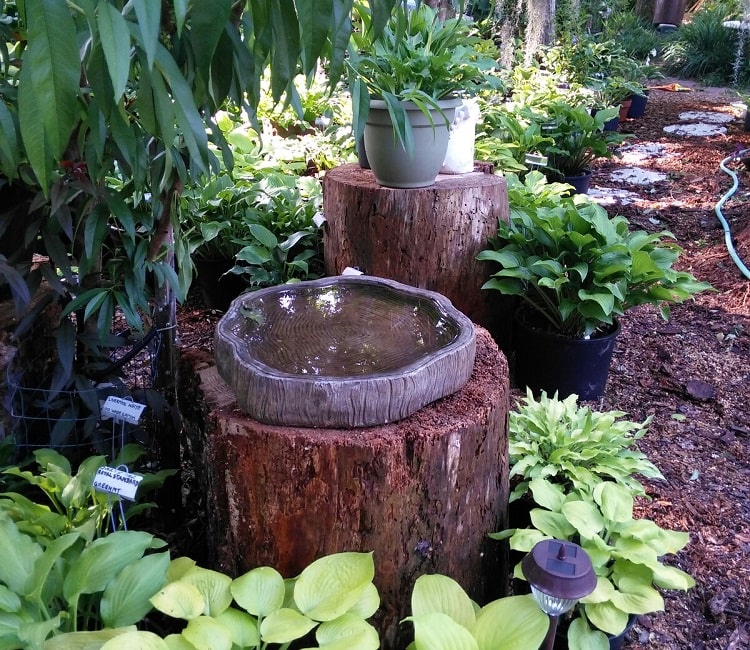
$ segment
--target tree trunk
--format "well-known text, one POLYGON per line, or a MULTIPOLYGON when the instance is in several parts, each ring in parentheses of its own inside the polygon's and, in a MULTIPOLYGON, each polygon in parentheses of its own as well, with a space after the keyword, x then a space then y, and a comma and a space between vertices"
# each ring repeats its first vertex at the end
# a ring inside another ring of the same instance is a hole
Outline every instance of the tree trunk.
POLYGON ((654 13, 655 0, 636 0, 635 13, 642 18, 650 23, 652 21, 654 13))
POLYGON ((380 631, 383 649, 401 650, 407 646, 409 626, 398 623, 410 613, 410 597, 416 577, 426 573, 442 573, 456 579, 476 601, 484 603, 503 594, 507 565, 500 546, 486 536, 505 525, 508 497, 507 424, 509 392, 507 363, 486 330, 477 330, 477 354, 473 375, 461 391, 427 406, 399 423, 347 430, 318 429, 264 425, 238 412, 232 393, 199 352, 186 351, 184 359, 194 371, 181 373, 180 400, 188 437, 184 447, 193 452, 192 463, 206 499, 211 565, 234 576, 261 565, 275 566, 285 577, 294 576, 317 557, 341 551, 373 551, 376 568, 375 582, 382 602, 373 622, 380 631), (196 392, 195 372, 199 372, 200 386, 196 392))
POLYGON ((555 22, 556 0, 527 0, 527 24, 525 38, 525 64, 530 65, 533 61, 537 50, 542 46, 554 44, 555 35, 555 22))
POLYGON ((327 221, 324 248, 327 275, 338 275, 347 267, 355 267, 369 275, 382 277, 443 294, 461 311, 479 324, 492 328, 494 322, 492 293, 480 289, 492 271, 489 266, 476 260, 477 254, 487 246, 488 238, 496 234, 498 219, 508 220, 507 188, 504 178, 490 173, 475 172, 458 175, 440 175, 435 185, 418 189, 394 189, 378 185, 371 171, 362 169, 357 164, 347 164, 327 172, 324 178, 324 210, 327 221))

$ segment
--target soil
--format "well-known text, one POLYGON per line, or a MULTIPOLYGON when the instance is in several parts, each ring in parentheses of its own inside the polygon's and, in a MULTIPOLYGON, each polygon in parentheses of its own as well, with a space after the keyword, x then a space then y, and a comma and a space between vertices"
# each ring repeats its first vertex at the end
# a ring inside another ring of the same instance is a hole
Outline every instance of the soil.
MULTIPOLYGON (((638 515, 655 520, 661 527, 690 531, 692 540, 686 549, 670 561, 695 577, 697 585, 688 592, 665 592, 665 611, 640 617, 628 638, 629 648, 737 650, 750 647, 750 364, 750 283, 729 255, 728 238, 713 208, 732 185, 732 178, 720 169, 720 161, 750 146, 750 133, 743 131, 743 111, 731 105, 737 94, 725 89, 700 87, 689 82, 666 79, 658 83, 666 89, 673 83, 690 90, 651 89, 645 116, 621 122, 619 130, 633 134, 621 157, 599 162, 594 172, 592 190, 615 196, 607 210, 627 216, 634 227, 653 232, 669 229, 684 251, 678 264, 715 288, 673 308, 668 322, 656 310, 643 305, 624 316, 604 397, 588 404, 598 410, 620 409, 637 422, 653 415, 648 434, 638 445, 663 472, 666 481, 646 481, 649 498, 638 504, 638 515), (664 132, 664 126, 699 122, 692 116, 680 120, 680 114, 689 111, 719 112, 731 117, 724 134, 692 136, 664 132), (625 181, 613 181, 609 173, 634 166, 666 175, 649 186, 632 184, 640 174, 624 174, 625 181), (632 164, 633 145, 660 144, 658 153, 632 164)), ((750 266, 750 171, 737 159, 726 164, 738 174, 738 189, 722 210, 740 263, 750 266)), ((221 314, 205 308, 196 297, 180 309, 178 320, 181 346, 211 351, 214 325, 221 314)))

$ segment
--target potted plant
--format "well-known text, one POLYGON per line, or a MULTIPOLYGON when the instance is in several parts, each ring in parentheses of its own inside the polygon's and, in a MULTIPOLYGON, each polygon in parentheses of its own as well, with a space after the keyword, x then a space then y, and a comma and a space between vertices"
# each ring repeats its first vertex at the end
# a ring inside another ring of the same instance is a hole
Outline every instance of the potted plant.
POLYGON ((582 105, 572 105, 562 99, 549 102, 545 102, 541 107, 530 109, 533 118, 542 123, 542 133, 551 139, 551 143, 540 145, 540 153, 547 157, 547 177, 554 181, 564 181, 573 185, 579 193, 587 193, 593 162, 598 159, 611 157, 615 146, 622 144, 629 136, 605 128, 606 123, 618 114, 619 108, 609 108, 597 111, 592 115, 590 110, 582 105))
MULTIPOLYGON (((609 650, 611 641, 621 635, 638 615, 664 610, 664 600, 657 588, 687 590, 696 583, 689 574, 662 561, 663 556, 679 552, 689 541, 689 533, 663 529, 650 519, 636 519, 633 514, 634 500, 629 488, 611 481, 602 481, 589 496, 573 491, 568 493, 561 487, 539 477, 529 484, 536 503, 542 506, 531 511, 532 528, 510 529, 490 535, 496 539, 509 539, 511 550, 528 553, 538 541, 552 538, 572 541, 580 545, 589 555, 597 576, 597 586, 593 592, 579 601, 567 621, 567 641, 569 650, 609 650)), ((517 564, 514 573, 517 578, 523 578, 521 565, 517 564)))
POLYGON ((496 59, 482 49, 495 48, 474 33, 470 22, 462 17, 441 19, 437 11, 419 1, 415 9, 409 9, 403 1, 396 8, 382 31, 376 37, 371 16, 366 7, 360 7, 361 29, 352 36, 348 63, 353 105, 353 121, 357 142, 363 133, 367 158, 377 181, 382 185, 406 188, 432 185, 444 159, 448 144, 449 127, 462 95, 472 94, 484 87, 499 87, 500 80, 488 73, 496 67, 496 59))
POLYGON ((497 235, 477 259, 495 262, 502 267, 482 287, 518 297, 520 303, 514 314, 513 344, 515 355, 515 380, 518 385, 565 396, 574 393, 586 400, 599 397, 603 392, 616 336, 619 331, 618 317, 637 305, 650 304, 657 306, 665 320, 669 315, 669 304, 681 302, 711 287, 688 272, 673 269, 681 251, 670 232, 649 233, 641 230, 631 232, 628 220, 622 216, 608 217, 606 210, 584 195, 565 196, 558 185, 549 186, 540 172, 533 171, 521 182, 512 174, 508 175, 508 194, 511 207, 509 223, 500 222, 497 235))

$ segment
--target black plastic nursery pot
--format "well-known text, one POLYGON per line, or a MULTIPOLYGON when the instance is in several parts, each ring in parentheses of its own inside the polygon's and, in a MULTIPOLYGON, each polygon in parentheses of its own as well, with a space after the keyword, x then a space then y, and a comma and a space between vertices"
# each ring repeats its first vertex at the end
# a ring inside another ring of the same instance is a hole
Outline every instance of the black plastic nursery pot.
POLYGON ((602 336, 586 339, 570 338, 535 327, 524 316, 524 311, 516 311, 514 315, 513 348, 515 352, 514 383, 521 389, 527 387, 536 393, 544 390, 549 395, 556 393, 562 399, 572 394, 578 395, 581 400, 591 400, 601 397, 605 388, 612 356, 621 325, 616 321, 612 331, 602 336))
POLYGON ((574 193, 581 194, 588 194, 590 187, 592 175, 592 171, 588 170, 582 174, 571 176, 565 176, 563 180, 574 188, 574 193))
POLYGON ((647 93, 643 95, 633 95, 631 99, 631 104, 628 110, 627 117, 630 118, 641 118, 645 113, 648 100, 648 95, 647 93))

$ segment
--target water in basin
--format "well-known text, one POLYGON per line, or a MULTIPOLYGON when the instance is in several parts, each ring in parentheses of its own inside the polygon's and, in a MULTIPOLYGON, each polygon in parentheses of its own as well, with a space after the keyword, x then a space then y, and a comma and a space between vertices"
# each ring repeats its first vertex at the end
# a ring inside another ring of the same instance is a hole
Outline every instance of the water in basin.
POLYGON ((261 363, 282 373, 339 377, 355 376, 390 372, 418 362, 454 341, 459 335, 459 324, 446 314, 440 305, 432 300, 394 292, 390 286, 350 282, 345 284, 335 283, 298 288, 294 285, 255 297, 251 294, 245 296, 239 311, 243 318, 235 320, 233 328, 236 335, 244 341, 249 355, 261 363))

